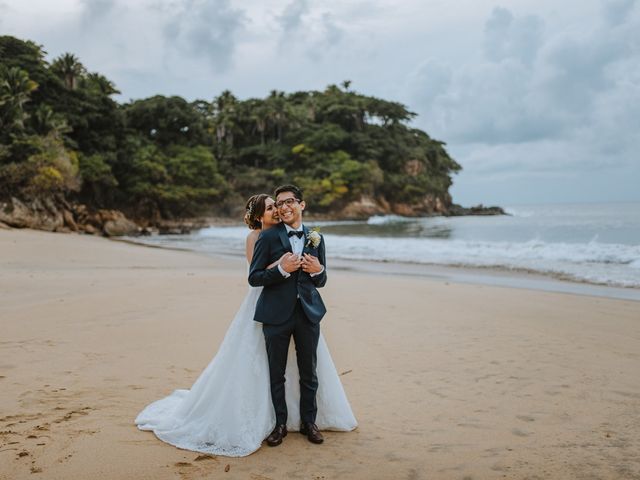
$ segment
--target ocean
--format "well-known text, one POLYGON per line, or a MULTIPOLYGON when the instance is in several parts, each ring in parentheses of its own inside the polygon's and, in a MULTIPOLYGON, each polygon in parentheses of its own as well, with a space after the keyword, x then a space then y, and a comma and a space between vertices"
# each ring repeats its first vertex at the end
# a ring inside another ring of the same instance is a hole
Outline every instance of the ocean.
MULTIPOLYGON (((415 265, 439 265, 457 267, 477 267, 513 271, 524 271, 572 281, 619 287, 640 288, 640 203, 520 205, 505 208, 509 216, 483 216, 410 218, 395 216, 375 216, 363 221, 341 221, 305 222, 309 227, 318 226, 325 238, 329 258, 356 261, 405 263, 415 265)), ((245 225, 208 227, 187 235, 161 235, 131 239, 137 242, 159 246, 184 248, 210 254, 244 255, 244 239, 247 233, 245 225)))

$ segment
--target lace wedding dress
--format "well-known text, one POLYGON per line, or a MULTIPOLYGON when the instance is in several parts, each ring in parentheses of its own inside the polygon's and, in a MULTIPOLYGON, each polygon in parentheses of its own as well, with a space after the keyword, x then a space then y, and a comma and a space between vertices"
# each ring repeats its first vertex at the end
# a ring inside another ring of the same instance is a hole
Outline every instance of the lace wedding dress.
MULTIPOLYGON (((258 449, 275 425, 275 417, 270 394, 268 362, 261 324, 252 320, 262 287, 251 287, 227 332, 217 354, 189 390, 176 390, 170 395, 149 405, 134 420, 140 430, 151 430, 161 440, 180 448, 199 452, 236 457, 249 455, 258 449)), ((320 430, 351 431, 358 425, 355 419, 325 341, 321 333, 317 353, 317 373, 319 385, 317 393, 318 412, 316 422, 320 430)), ((289 351, 286 374, 286 400, 288 411, 287 429, 298 431, 300 424, 299 403, 299 378, 292 339, 289 351)))

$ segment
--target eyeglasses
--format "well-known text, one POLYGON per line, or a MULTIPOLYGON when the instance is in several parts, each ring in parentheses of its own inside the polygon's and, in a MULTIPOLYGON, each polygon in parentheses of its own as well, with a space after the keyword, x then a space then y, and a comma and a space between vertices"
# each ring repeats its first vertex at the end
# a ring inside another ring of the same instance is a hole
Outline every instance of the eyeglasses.
POLYGON ((291 207, 294 203, 298 203, 300 201, 296 198, 291 197, 293 198, 289 198, 276 202, 275 205, 277 208, 281 208, 285 205, 289 207, 291 207))

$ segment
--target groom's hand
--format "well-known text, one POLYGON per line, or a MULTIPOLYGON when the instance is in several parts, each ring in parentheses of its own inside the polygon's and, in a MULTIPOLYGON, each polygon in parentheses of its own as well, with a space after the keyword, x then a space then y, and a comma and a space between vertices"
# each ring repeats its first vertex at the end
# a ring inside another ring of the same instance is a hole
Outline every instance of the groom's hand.
POLYGON ((287 273, 291 273, 297 270, 301 267, 302 263, 302 258, 292 253, 288 253, 283 256, 281 260, 280 265, 287 273))
POLYGON ((317 257, 309 254, 304 254, 302 258, 302 270, 305 272, 310 274, 319 273, 323 270, 323 266, 320 263, 317 257))

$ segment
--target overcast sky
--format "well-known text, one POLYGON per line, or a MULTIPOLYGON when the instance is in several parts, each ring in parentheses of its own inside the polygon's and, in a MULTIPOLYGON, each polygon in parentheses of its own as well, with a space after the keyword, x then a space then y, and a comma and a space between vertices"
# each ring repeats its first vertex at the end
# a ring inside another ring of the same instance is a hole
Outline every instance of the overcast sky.
POLYGON ((414 124, 448 145, 449 152, 464 168, 454 179, 453 200, 464 205, 608 201, 640 201, 640 0, 525 0, 497 2, 490 0, 325 0, 55 0, 0 0, 0 32, 43 44, 51 59, 64 52, 75 53, 90 71, 99 71, 116 83, 122 101, 159 94, 210 100, 227 88, 241 98, 264 97, 273 89, 288 91, 318 89, 349 79, 355 91, 402 102, 419 115, 414 124))

